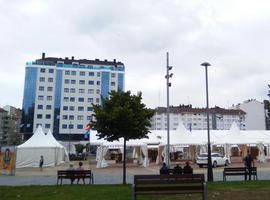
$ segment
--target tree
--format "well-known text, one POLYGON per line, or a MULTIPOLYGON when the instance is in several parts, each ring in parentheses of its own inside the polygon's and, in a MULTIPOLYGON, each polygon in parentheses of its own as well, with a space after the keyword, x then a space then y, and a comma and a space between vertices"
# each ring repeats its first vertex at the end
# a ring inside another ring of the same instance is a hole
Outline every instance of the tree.
POLYGON ((116 92, 114 91, 110 93, 110 98, 102 99, 102 105, 93 105, 94 115, 94 120, 92 120, 92 124, 93 128, 97 130, 97 135, 99 138, 103 138, 109 141, 113 141, 118 140, 122 137, 124 139, 123 166, 123 184, 126 184, 126 141, 133 139, 139 139, 147 137, 147 133, 149 133, 149 128, 151 124, 150 120, 154 113, 151 109, 146 108, 145 104, 141 103, 142 98, 142 94, 138 92, 138 95, 131 95, 130 91, 125 92, 121 91, 116 92))

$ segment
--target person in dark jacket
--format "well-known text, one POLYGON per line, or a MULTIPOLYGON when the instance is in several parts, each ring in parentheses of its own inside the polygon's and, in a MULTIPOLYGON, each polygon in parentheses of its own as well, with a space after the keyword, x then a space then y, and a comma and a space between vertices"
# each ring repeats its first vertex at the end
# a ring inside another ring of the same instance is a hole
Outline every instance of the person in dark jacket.
POLYGON ((169 170, 165 162, 161 165, 163 166, 160 168, 160 174, 169 174, 169 170))

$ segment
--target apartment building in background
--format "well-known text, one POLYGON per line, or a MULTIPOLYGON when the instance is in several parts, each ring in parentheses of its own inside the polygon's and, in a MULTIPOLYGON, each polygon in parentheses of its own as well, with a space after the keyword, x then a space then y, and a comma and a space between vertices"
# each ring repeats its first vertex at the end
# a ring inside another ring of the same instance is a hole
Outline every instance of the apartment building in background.
POLYGON ((21 112, 21 110, 11 106, 4 106, 4 108, 0 108, 0 146, 11 145, 16 145, 20 144, 22 140, 22 136, 20 132, 21 112))
POLYGON ((93 104, 100 104, 103 98, 107 98, 110 91, 124 91, 125 66, 122 62, 103 60, 97 59, 93 60, 69 58, 64 58, 46 57, 44 52, 42 58, 31 62, 27 62, 26 66, 22 114, 21 130, 24 134, 24 139, 28 139, 34 132, 38 125, 41 125, 46 133, 50 129, 56 138, 62 140, 81 140, 85 131, 86 124, 92 119, 93 111, 93 104))
POLYGON ((246 114, 246 130, 266 130, 267 128, 267 124, 268 120, 267 115, 267 111, 265 107, 265 103, 264 102, 260 102, 255 99, 250 99, 248 100, 247 100, 242 103, 236 104, 238 105, 233 105, 232 108, 236 109, 240 109, 244 111, 246 114))
MULTIPOLYGON (((203 130, 207 129, 207 112, 205 108, 193 108, 192 105, 181 105, 177 106, 172 106, 169 108, 170 112, 169 114, 170 118, 170 130, 176 130, 178 126, 179 122, 182 122, 186 129, 191 130, 203 130)), ((222 108, 215 106, 217 107, 210 108, 209 123, 210 121, 210 129, 215 130, 229 130, 233 122, 236 122, 242 131, 246 129, 245 114, 246 114, 243 110, 237 109, 226 109, 222 108)), ((158 107, 151 121, 152 126, 151 129, 158 130, 167 130, 167 107, 158 107)))

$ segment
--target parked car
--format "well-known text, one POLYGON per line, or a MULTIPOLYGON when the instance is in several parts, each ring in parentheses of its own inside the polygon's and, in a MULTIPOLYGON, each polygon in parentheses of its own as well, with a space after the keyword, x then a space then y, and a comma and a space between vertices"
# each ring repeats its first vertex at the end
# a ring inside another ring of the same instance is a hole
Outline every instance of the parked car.
MULTIPOLYGON (((229 159, 225 156, 221 155, 223 154, 217 153, 212 153, 211 156, 212 162, 212 166, 214 167, 221 166, 225 166, 229 165, 229 159)), ((201 154, 197 157, 196 162, 199 166, 200 168, 204 166, 204 165, 207 166, 208 164, 208 154, 206 153, 202 153, 204 154, 201 154)))

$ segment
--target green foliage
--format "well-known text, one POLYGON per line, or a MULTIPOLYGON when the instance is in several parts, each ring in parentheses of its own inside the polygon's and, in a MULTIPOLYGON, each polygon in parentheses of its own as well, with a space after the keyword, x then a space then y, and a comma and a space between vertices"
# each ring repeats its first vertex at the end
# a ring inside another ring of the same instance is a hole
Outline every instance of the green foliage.
POLYGON ((87 148, 82 144, 75 144, 75 148, 77 153, 83 153, 84 148, 87 148))
POLYGON ((125 92, 121 91, 117 92, 110 92, 110 99, 103 99, 102 105, 93 105, 95 121, 92 121, 93 128, 97 130, 99 138, 104 138, 110 141, 118 140, 120 138, 125 138, 125 140, 133 139, 137 139, 144 138, 149 131, 151 124, 150 120, 154 113, 151 109, 147 109, 145 105, 141 101, 142 97, 140 92, 138 95, 131 95, 131 91, 125 92))

